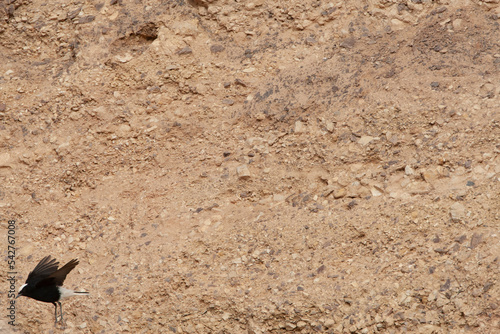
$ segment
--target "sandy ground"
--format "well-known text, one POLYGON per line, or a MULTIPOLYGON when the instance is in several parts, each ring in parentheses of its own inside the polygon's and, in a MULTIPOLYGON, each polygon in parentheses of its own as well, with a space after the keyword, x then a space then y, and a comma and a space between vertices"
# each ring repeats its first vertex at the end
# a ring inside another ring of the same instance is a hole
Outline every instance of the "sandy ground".
MULTIPOLYGON (((99 0, 78 1, 0 0, 0 223, 2 227, 2 310, 7 304, 7 221, 16 220, 16 268, 19 288, 38 261, 49 253, 63 263, 77 257, 81 263, 66 279, 65 287, 90 291, 91 295, 64 301, 67 329, 53 328, 53 306, 21 297, 16 304, 16 333, 455 333, 500 333, 500 5, 498 0, 431 1, 427 0, 284 1, 174 0, 155 1, 99 0)), ((2 334, 10 329, 4 322, 0 324, 2 334)))

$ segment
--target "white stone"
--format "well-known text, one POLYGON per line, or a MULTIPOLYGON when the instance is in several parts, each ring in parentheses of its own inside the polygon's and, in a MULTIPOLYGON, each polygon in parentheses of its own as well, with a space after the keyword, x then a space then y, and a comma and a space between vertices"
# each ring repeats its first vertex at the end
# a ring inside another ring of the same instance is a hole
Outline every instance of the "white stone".
POLYGON ((295 122, 294 131, 296 133, 302 133, 306 132, 306 125, 301 121, 297 121, 295 122))
POLYGON ((252 176, 251 175, 250 171, 247 165, 246 164, 244 165, 238 166, 236 169, 238 177, 238 178, 243 179, 248 179, 252 176))
POLYGON ((454 221, 458 221, 462 220, 465 216, 465 208, 461 203, 457 202, 455 202, 450 208, 450 213, 451 217, 454 221))
POLYGON ((411 176, 409 175, 414 175, 415 173, 414 169, 410 166, 408 165, 406 166, 405 167, 405 174, 411 176))
POLYGON ((364 146, 370 143, 374 138, 375 137, 369 136, 363 136, 358 140, 358 144, 362 145, 363 146, 364 146))

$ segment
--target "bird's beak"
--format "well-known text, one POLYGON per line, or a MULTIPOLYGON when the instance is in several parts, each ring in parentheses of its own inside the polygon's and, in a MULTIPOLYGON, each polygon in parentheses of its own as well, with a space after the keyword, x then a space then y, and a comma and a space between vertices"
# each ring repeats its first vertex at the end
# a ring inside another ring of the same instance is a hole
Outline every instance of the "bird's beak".
POLYGON ((16 299, 22 295, 20 294, 16 294, 18 295, 14 298, 16 299))

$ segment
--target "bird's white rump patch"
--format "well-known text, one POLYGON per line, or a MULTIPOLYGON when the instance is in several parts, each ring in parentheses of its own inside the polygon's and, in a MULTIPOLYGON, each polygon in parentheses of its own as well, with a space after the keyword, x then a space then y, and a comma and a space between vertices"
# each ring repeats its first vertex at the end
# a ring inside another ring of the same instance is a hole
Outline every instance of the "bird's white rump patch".
POLYGON ((59 300, 76 295, 87 295, 90 293, 86 292, 80 292, 64 288, 64 287, 59 286, 58 289, 61 295, 59 300))
POLYGON ((18 291, 19 292, 21 292, 24 287, 28 285, 27 284, 23 284, 18 291))
POLYGON ((59 286, 58 289, 61 295, 59 300, 70 297, 75 295, 75 292, 72 290, 64 288, 59 286))

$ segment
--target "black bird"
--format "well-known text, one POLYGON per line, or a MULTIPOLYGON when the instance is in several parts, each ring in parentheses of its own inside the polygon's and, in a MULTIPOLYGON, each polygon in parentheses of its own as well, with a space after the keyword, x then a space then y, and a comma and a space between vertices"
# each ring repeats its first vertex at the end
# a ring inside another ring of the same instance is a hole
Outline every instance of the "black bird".
POLYGON ((61 323, 64 327, 62 307, 61 300, 74 295, 88 295, 88 292, 79 292, 67 289, 62 287, 63 282, 70 271, 76 267, 80 262, 75 258, 62 267, 58 269, 59 263, 49 255, 43 258, 33 270, 29 274, 25 284, 20 289, 16 299, 20 296, 25 296, 39 301, 51 303, 55 306, 55 327, 57 324, 57 304, 59 304, 60 310, 60 317, 61 323))

